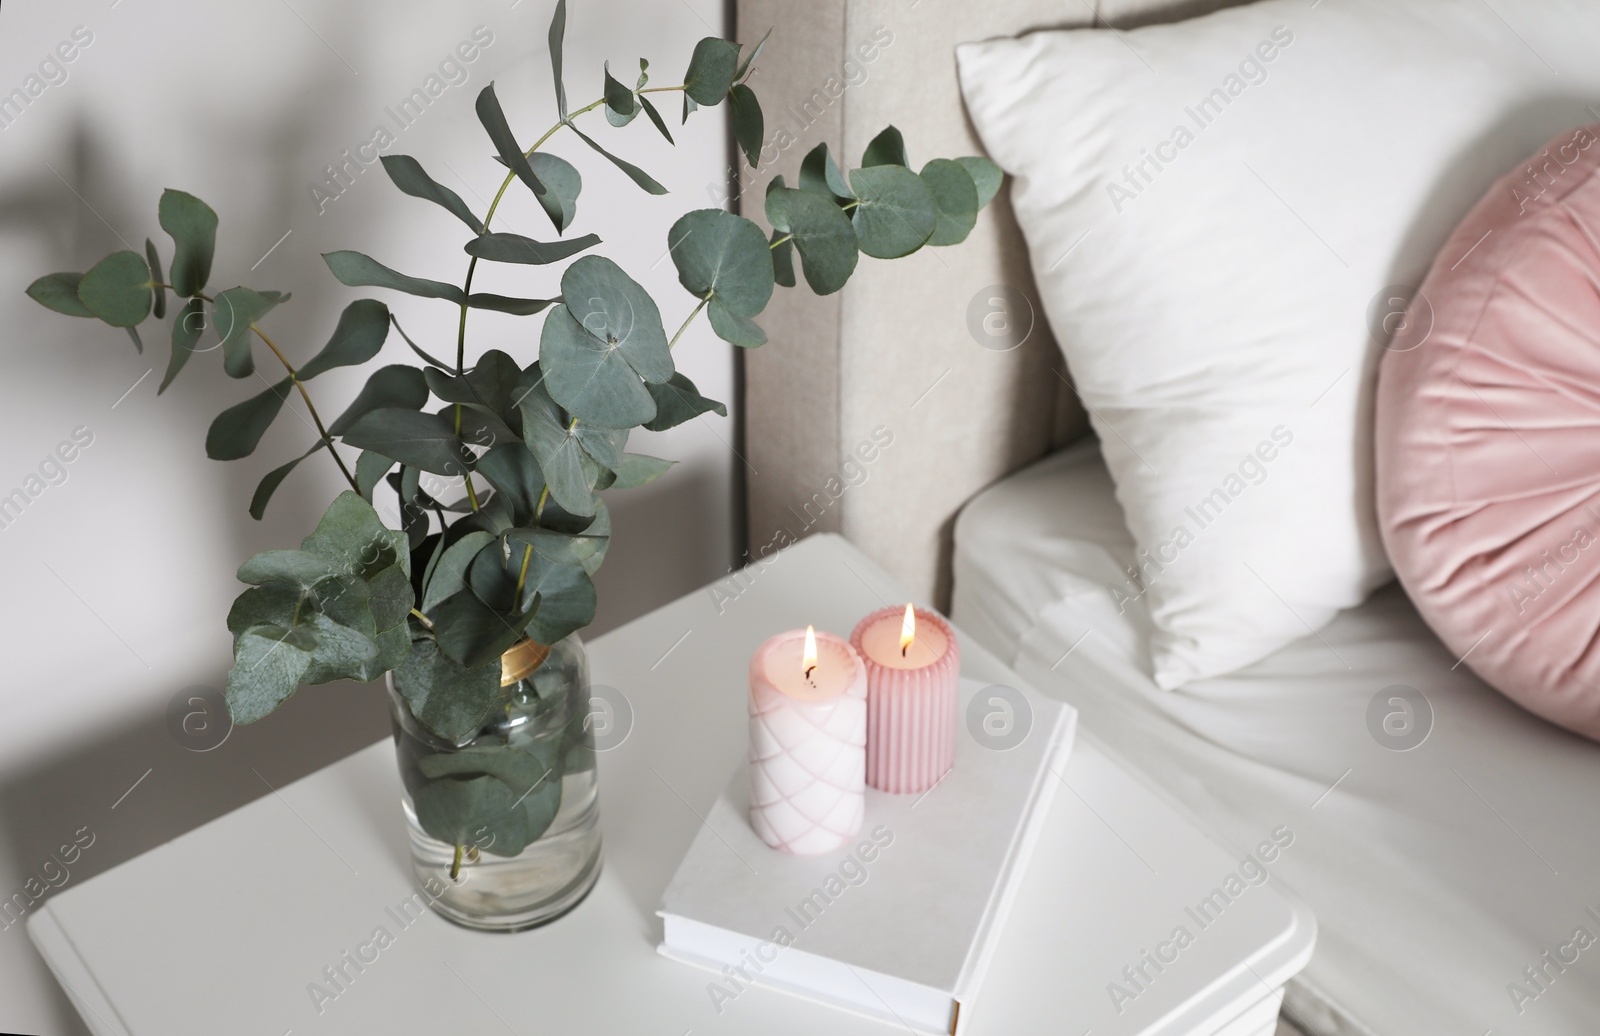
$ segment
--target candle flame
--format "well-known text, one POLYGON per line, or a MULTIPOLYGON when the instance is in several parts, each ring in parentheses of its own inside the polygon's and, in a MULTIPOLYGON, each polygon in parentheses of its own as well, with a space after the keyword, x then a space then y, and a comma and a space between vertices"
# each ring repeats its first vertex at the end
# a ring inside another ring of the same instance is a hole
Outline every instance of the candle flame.
POLYGON ((808 625, 806 631, 803 655, 803 664, 806 678, 809 678, 812 671, 817 667, 818 659, 818 653, 815 635, 814 626, 808 625))
POLYGON ((915 616, 912 604, 908 603, 904 615, 900 640, 903 657, 915 639, 915 616))

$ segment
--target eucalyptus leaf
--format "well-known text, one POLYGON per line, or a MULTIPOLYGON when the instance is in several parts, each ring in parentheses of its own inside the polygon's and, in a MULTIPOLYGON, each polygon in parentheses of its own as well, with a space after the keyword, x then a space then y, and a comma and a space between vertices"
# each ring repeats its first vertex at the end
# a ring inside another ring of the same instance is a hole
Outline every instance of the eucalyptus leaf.
POLYGON ((738 70, 739 46, 733 42, 715 37, 707 37, 698 42, 693 52, 684 80, 686 96, 700 105, 710 106, 718 104, 728 93, 738 70))
POLYGON ((605 109, 607 120, 611 125, 619 127, 627 125, 638 114, 639 108, 636 98, 632 90, 614 78, 609 71, 609 62, 603 64, 605 109))
POLYGON ((927 243, 934 246, 945 246, 959 243, 965 239, 975 225, 979 209, 978 192, 972 178, 959 163, 946 159, 933 159, 925 165, 919 175, 932 194, 937 210, 937 218, 935 228, 927 243))
POLYGON ((529 165, 547 189, 545 193, 538 196, 538 200, 559 232, 564 232, 575 217, 577 201, 582 187, 581 175, 573 165, 558 156, 544 152, 536 152, 528 157, 529 165))
POLYGON ((621 462, 615 470, 616 480, 612 486, 619 489, 634 488, 649 484, 663 475, 678 462, 651 457, 647 455, 630 453, 622 455, 621 462))
MULTIPOLYGON (((764 309, 773 292, 774 280, 767 239, 758 225, 747 219, 719 209, 702 209, 685 214, 669 230, 670 251, 684 288, 698 298, 711 297, 736 314, 747 317, 756 315, 764 309)), ((573 298, 563 282, 565 297, 573 298)))
MULTIPOLYGON (((900 165, 879 165, 852 170, 849 175, 851 183, 860 202, 854 210, 851 219, 862 252, 878 258, 898 258, 913 252, 927 241, 936 227, 938 212, 932 193, 919 176, 900 165)), ((804 246, 800 246, 801 254, 805 256, 804 246)))
POLYGON ((69 272, 59 272, 38 278, 26 289, 26 294, 37 302, 54 311, 69 316, 91 318, 96 315, 86 307, 78 295, 78 289, 84 274, 69 272))
POLYGON ((451 845, 470 845, 492 855, 511 857, 520 853, 531 839, 525 814, 511 789, 494 777, 484 776, 467 780, 445 779, 426 783, 413 796, 413 803, 419 823, 430 836, 451 845))
POLYGON ((735 80, 740 81, 744 80, 748 71, 762 52, 772 33, 773 29, 769 28, 757 43, 738 65, 735 74, 735 80))
POLYGON ((564 241, 542 242, 517 234, 495 232, 468 241, 465 246, 466 253, 477 258, 506 263, 540 265, 558 262, 601 243, 601 239, 593 234, 564 241))
POLYGON ((557 0, 547 35, 548 49, 551 61, 559 115, 563 120, 567 118, 568 110, 566 94, 563 79, 563 48, 566 17, 566 7, 565 0, 557 0))
POLYGON ((478 95, 475 106, 479 120, 493 143, 501 160, 536 196, 546 194, 546 189, 531 167, 525 154, 508 125, 495 92, 494 83, 490 82, 478 95))
POLYGON ((980 209, 988 204, 997 193, 1003 181, 1004 174, 1000 167, 987 158, 975 156, 963 156, 954 160, 966 170, 976 185, 980 209))
POLYGON ((428 279, 411 277, 400 273, 359 252, 348 250, 342 250, 322 254, 330 270, 341 283, 354 287, 372 286, 392 289, 416 296, 442 299, 460 305, 466 300, 460 286, 428 279))
POLYGON ((701 395, 692 381, 681 373, 676 373, 666 384, 647 386, 657 405, 656 418, 643 426, 649 431, 665 431, 705 413, 715 413, 726 418, 728 411, 724 405, 701 395))
POLYGON ((469 307, 505 313, 513 315, 531 315, 541 312, 559 300, 553 299, 538 299, 516 298, 487 293, 473 293, 466 299, 469 307))
POLYGON ((213 321, 222 340, 224 370, 230 377, 241 378, 250 376, 254 371, 250 337, 253 325, 289 297, 275 292, 259 292, 245 287, 234 287, 218 294, 212 302, 213 321))
POLYGON ((590 559, 604 552, 609 539, 609 532, 602 534, 586 530, 579 533, 566 533, 543 527, 509 529, 504 536, 511 549, 512 560, 519 565, 526 551, 531 550, 552 563, 582 566, 590 559))
POLYGON ((891 124, 869 142, 863 154, 861 165, 867 167, 886 165, 896 165, 909 168, 902 133, 891 124))
POLYGON ((769 222, 793 235, 793 243, 802 260, 805 279, 815 293, 825 295, 840 290, 852 275, 859 259, 857 234, 848 216, 827 197, 808 191, 780 188, 769 193, 766 200, 766 211, 769 222))
POLYGON ((409 554, 402 534, 386 527, 371 504, 350 489, 340 493, 324 512, 312 534, 302 540, 300 550, 322 557, 346 574, 370 581, 397 564, 409 576, 409 554))
POLYGON ((373 491, 378 484, 397 462, 393 459, 371 450, 361 452, 358 458, 355 473, 360 495, 370 503, 373 499, 373 491))
POLYGON ((591 577, 581 565, 556 564, 535 553, 531 558, 523 589, 524 601, 538 601, 532 620, 526 627, 526 636, 541 643, 552 644, 590 624, 594 620, 597 598, 591 577))
POLYGON ((440 416, 398 407, 387 407, 369 411, 343 433, 344 441, 355 448, 375 450, 402 463, 428 472, 450 476, 464 476, 471 467, 472 457, 456 434, 452 422, 440 416))
POLYGON ((167 305, 167 292, 161 262, 155 244, 148 237, 145 242, 145 250, 147 264, 154 291, 153 314, 157 319, 164 319, 167 305))
POLYGON ((151 271, 145 258, 137 252, 126 250, 109 255, 83 275, 78 287, 78 296, 84 307, 97 318, 114 327, 132 327, 143 321, 151 312, 153 301, 151 271))
POLYGON ((250 628, 237 638, 234 651, 234 663, 228 674, 225 695, 230 715, 234 722, 241 725, 257 721, 273 711, 294 694, 302 676, 309 667, 316 644, 314 636, 303 628, 289 629, 272 625, 262 625, 250 628))
POLYGON ((474 558, 481 552, 497 542, 495 536, 485 531, 471 531, 443 551, 426 585, 420 607, 425 612, 429 612, 444 600, 465 589, 467 572, 474 558))
MULTIPOLYGON (((763 329, 747 317, 736 313, 719 298, 712 298, 707 310, 710 325, 719 338, 734 345, 745 348, 754 348, 767 344, 767 336, 763 329)), ((769 262, 767 268, 772 269, 769 262)))
POLYGON ((643 109, 648 117, 669 144, 676 144, 663 118, 647 96, 640 95, 638 99, 643 109))
POLYGON ((174 293, 182 297, 191 297, 203 291, 210 277, 214 256, 218 216, 212 208, 194 196, 178 190, 168 189, 162 193, 158 208, 159 225, 173 239, 175 251, 170 271, 174 293))
POLYGON ((427 613, 434 626, 434 635, 442 652, 465 667, 473 667, 492 663, 497 665, 500 655, 523 639, 525 630, 536 614, 539 603, 536 599, 531 608, 519 615, 500 612, 481 601, 470 587, 448 598, 427 613))
POLYGON ((325 579, 347 574, 340 565, 318 554, 296 549, 273 549, 257 553, 240 565, 235 576, 241 582, 253 585, 281 583, 308 588, 325 579))
POLYGON ((665 382, 674 371, 671 356, 657 306, 647 292, 608 259, 590 254, 569 265, 562 278, 563 305, 556 307, 546 319, 541 332, 540 363, 549 395, 570 413, 586 423, 611 428, 628 428, 645 422, 654 416, 654 405, 642 382, 665 382))
POLYGON ((637 166, 609 152, 590 137, 569 123, 569 128, 590 147, 614 164, 641 188, 654 195, 663 195, 669 192, 666 188, 637 166))
POLYGON ((593 480, 589 478, 583 463, 582 447, 570 422, 563 422, 559 412, 541 384, 524 394, 520 404, 524 438, 555 501, 572 514, 586 516, 593 514, 593 480))
POLYGON ((397 628, 406 629, 406 619, 415 603, 409 573, 409 550, 397 551, 395 562, 368 577, 366 581, 369 595, 369 606, 376 630, 381 634, 397 628))
POLYGON ((406 701, 412 715, 432 733, 450 742, 460 742, 475 734, 499 695, 501 670, 498 658, 474 667, 462 667, 442 652, 434 640, 425 639, 413 642, 411 654, 395 673, 394 688, 406 701))
POLYGON ((365 363, 378 354, 386 340, 390 322, 390 311, 384 303, 370 299, 361 299, 349 304, 342 313, 333 335, 320 352, 297 370, 297 376, 303 381, 313 378, 331 369, 365 363))
POLYGON ((442 185, 429 176, 418 161, 410 155, 381 155, 380 159, 392 182, 403 192, 414 197, 433 202, 453 214, 464 223, 476 234, 484 233, 484 225, 455 191, 442 185))
POLYGON ((698 105, 686 91, 683 96, 681 123, 686 123, 688 115, 697 109, 698 105))
POLYGON ((762 147, 764 142, 764 117, 758 100, 753 90, 741 82, 733 86, 729 92, 730 116, 734 137, 752 169, 759 166, 762 147))
POLYGON ((257 520, 261 520, 272 496, 284 480, 301 462, 312 454, 330 445, 331 439, 321 438, 305 453, 270 471, 258 484, 253 494, 249 509, 250 516, 257 520))
POLYGON ((300 678, 301 683, 311 685, 341 680, 371 681, 384 673, 378 666, 380 652, 373 636, 337 622, 326 614, 318 612, 311 615, 306 622, 315 633, 316 645, 312 652, 311 663, 300 678))
POLYGON ((207 456, 215 460, 235 460, 250 455, 259 443, 260 439, 277 415, 292 389, 294 379, 287 377, 262 392, 222 412, 212 423, 207 433, 205 445, 207 456))
POLYGON ((798 180, 798 187, 803 190, 835 198, 842 203, 853 199, 853 193, 848 182, 830 153, 828 146, 825 142, 817 145, 803 158, 798 180))
MULTIPOLYGON (((410 348, 425 362, 436 367, 443 368, 448 366, 444 361, 437 359, 426 352, 413 340, 407 335, 391 311, 390 318, 395 329, 410 348)), ((422 406, 419 402, 418 407, 422 406)))
POLYGON ((792 235, 774 230, 771 236, 769 245, 776 284, 786 287, 795 287, 796 281, 793 260, 794 247, 792 235))
POLYGON ((330 434, 342 436, 360 419, 374 410, 396 408, 419 410, 428 402, 429 392, 422 370, 408 365, 397 364, 381 367, 370 376, 355 400, 329 427, 330 434))
POLYGON ((475 471, 486 479, 498 494, 510 503, 513 521, 520 524, 532 521, 538 505, 538 499, 545 487, 545 482, 539 466, 529 446, 522 442, 497 444, 477 459, 475 471))
POLYGON ((303 608, 306 595, 300 586, 285 582, 270 582, 247 589, 237 597, 230 608, 226 621, 227 629, 237 638, 253 626, 274 625, 288 629, 297 623, 297 615, 303 608))
POLYGON ((171 330, 172 349, 168 366, 158 389, 158 395, 166 390, 190 358, 206 325, 204 302, 197 298, 191 298, 175 313, 171 330))

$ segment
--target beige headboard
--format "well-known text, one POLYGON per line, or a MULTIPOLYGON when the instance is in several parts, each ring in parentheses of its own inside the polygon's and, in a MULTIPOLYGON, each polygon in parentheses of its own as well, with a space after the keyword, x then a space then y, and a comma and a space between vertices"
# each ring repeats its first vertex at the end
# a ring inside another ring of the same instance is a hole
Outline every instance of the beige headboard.
MULTIPOLYGON (((909 585, 922 598, 947 606, 952 529, 956 513, 975 492, 1087 430, 1039 305, 1020 233, 1003 190, 963 245, 926 249, 894 263, 864 258, 849 285, 838 294, 818 299, 804 286, 779 291, 762 319, 772 345, 745 355, 743 468, 747 483, 749 552, 752 558, 816 531, 840 531, 909 585), (1021 339, 1031 308, 1032 331, 1021 339)), ((842 0, 737 0, 737 34, 748 42, 773 29, 754 81, 766 114, 768 146, 757 174, 741 162, 739 212, 765 225, 762 191, 775 173, 792 184, 803 154, 824 140, 853 165, 869 139, 891 121, 903 131, 911 162, 983 152, 960 101, 953 50, 957 43, 1043 28, 1167 21, 1230 5, 1226 0, 842 0)))

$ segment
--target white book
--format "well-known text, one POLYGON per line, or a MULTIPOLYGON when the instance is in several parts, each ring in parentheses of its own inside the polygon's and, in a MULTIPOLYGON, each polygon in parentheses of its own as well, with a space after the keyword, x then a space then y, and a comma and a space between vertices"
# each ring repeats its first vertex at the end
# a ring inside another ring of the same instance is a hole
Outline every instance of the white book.
POLYGON ((747 768, 739 767, 708 815, 662 899, 663 955, 708 969, 706 995, 719 1015, 752 986, 763 986, 823 1002, 923 1033, 961 1035, 1060 777, 1075 734, 1076 710, 1019 685, 1005 692, 963 679, 960 696, 962 719, 954 768, 932 791, 919 795, 894 795, 867 788, 866 819, 854 845, 814 857, 794 856, 766 847, 747 823, 747 768), (1027 735, 1010 748, 986 746, 966 728, 974 698, 977 727, 991 717, 983 742, 1005 744, 1005 723, 1026 724, 1027 735))

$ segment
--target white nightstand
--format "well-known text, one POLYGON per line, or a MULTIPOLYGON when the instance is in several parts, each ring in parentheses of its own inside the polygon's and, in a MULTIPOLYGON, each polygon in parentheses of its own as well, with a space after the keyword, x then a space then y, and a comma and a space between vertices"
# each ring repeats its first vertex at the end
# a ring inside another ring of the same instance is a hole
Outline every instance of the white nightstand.
MULTIPOLYGON (((509 936, 468 932, 427 913, 414 921, 394 911, 413 896, 392 746, 384 741, 49 900, 30 920, 29 932, 94 1032, 102 1036, 349 1033, 628 1033, 881 1034, 890 1028, 778 993, 752 988, 718 1013, 707 991, 708 974, 659 957, 656 907, 663 888, 746 745, 745 676, 750 651, 770 632, 807 624, 845 632, 868 610, 905 601, 905 590, 841 538, 818 535, 716 587, 696 592, 592 643, 593 681, 617 690, 633 713, 627 738, 600 756, 606 869, 592 895, 570 915, 546 927, 509 936), (319 1013, 307 988, 381 926, 391 942, 319 1013)), ((1241 864, 1189 825, 1156 793, 1116 764, 1083 729, 973 1015, 974 1033, 1086 1036, 1272 1036, 1284 983, 1308 962, 1315 939, 1315 919, 1272 881, 1249 883, 1220 910, 1201 907, 1241 864), (1179 948, 1172 937, 1180 927, 1191 937, 1179 948)), ((963 636, 964 674, 998 684, 1018 681, 987 652, 963 636)))

